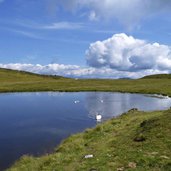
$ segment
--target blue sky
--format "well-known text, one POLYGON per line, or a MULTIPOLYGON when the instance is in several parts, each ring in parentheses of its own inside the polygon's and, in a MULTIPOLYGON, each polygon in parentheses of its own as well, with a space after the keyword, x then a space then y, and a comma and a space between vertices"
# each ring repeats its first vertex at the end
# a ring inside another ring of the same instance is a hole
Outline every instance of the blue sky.
POLYGON ((171 61, 171 2, 168 0, 156 0, 155 3, 151 0, 106 0, 102 1, 98 0, 25 0, 0 0, 0 66, 2 67, 23 70, 40 73, 57 74, 76 77, 108 77, 112 78, 125 77, 139 77, 147 74, 156 73, 170 73, 171 61))

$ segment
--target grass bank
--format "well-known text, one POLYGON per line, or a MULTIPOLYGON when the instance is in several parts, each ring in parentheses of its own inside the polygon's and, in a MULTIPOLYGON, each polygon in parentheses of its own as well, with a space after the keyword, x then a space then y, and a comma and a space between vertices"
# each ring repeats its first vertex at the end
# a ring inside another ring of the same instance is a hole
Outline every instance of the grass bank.
POLYGON ((26 156, 23 157, 17 162, 7 171, 79 171, 88 171, 92 170, 103 171, 121 171, 125 170, 146 171, 171 171, 171 123, 170 125, 171 117, 171 110, 148 112, 144 112, 135 110, 131 110, 117 118, 114 118, 104 123, 97 126, 93 129, 88 129, 83 133, 74 135, 65 140, 55 151, 54 153, 38 158, 26 156), (91 158, 85 158, 85 156, 92 154, 91 158))
POLYGON ((170 75, 163 75, 148 77, 142 78, 144 79, 130 80, 122 79, 118 80, 102 79, 78 79, 78 80, 56 76, 49 76, 34 74, 26 72, 22 72, 4 69, 0 69, 0 92, 25 92, 48 91, 64 91, 68 92, 89 91, 104 91, 119 92, 142 93, 153 94, 155 93, 160 94, 167 95, 171 96, 171 82, 170 75))

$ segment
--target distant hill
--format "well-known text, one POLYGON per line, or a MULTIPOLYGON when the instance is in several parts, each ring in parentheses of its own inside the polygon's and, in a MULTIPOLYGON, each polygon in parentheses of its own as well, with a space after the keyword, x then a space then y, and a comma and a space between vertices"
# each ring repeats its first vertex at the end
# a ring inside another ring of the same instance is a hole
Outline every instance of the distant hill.
POLYGON ((171 79, 171 74, 157 74, 153 75, 149 75, 141 78, 142 79, 171 79))
POLYGON ((127 77, 122 77, 118 79, 122 80, 131 80, 133 78, 127 77))
POLYGON ((0 69, 0 93, 3 92, 36 92, 47 91, 70 92, 90 91, 117 92, 128 92, 133 93, 154 94, 158 94, 167 95, 171 97, 171 74, 164 74, 147 76, 141 79, 114 79, 75 79, 59 76, 41 75, 28 72, 12 70, 8 69, 0 69))
POLYGON ((16 80, 20 81, 25 80, 25 81, 39 79, 37 80, 46 78, 53 79, 60 79, 65 77, 60 76, 44 75, 42 75, 34 73, 23 71, 21 71, 9 69, 0 68, 0 81, 9 81, 7 80, 13 81, 11 80, 18 81, 16 80))

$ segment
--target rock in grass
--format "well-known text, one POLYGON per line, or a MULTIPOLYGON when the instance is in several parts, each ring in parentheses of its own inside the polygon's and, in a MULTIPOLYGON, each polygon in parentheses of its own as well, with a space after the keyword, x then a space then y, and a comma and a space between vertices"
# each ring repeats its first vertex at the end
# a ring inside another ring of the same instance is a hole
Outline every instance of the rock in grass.
POLYGON ((129 162, 128 167, 131 168, 136 168, 136 163, 134 162, 129 162))
POLYGON ((135 143, 136 142, 142 142, 146 140, 146 139, 143 134, 140 134, 138 135, 134 138, 135 143))
POLYGON ((88 171, 98 171, 96 169, 92 168, 88 171))
POLYGON ((117 171, 124 171, 125 168, 123 167, 119 168, 117 168, 117 171))
POLYGON ((160 156, 160 158, 167 159, 171 159, 169 157, 165 156, 160 156))
POLYGON ((85 159, 91 158, 95 157, 91 154, 87 155, 84 156, 85 159))

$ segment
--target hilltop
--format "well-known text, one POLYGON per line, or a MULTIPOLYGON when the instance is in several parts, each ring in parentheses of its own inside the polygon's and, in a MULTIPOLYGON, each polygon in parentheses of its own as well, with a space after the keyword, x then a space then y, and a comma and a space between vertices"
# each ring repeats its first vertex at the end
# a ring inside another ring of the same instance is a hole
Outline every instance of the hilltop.
POLYGON ((29 82, 29 80, 35 80, 47 78, 48 79, 61 79, 65 77, 60 76, 44 75, 34 73, 23 71, 8 69, 0 68, 0 81, 16 81, 18 80, 22 81, 22 80, 26 81, 27 78, 29 82))
POLYGON ((149 75, 142 78, 140 79, 171 79, 171 74, 157 74, 153 75, 149 75))

